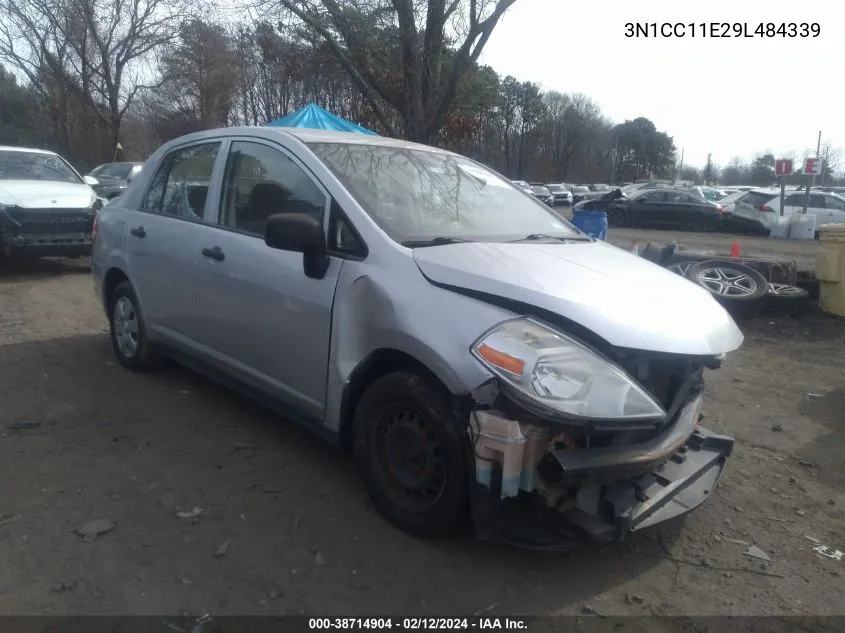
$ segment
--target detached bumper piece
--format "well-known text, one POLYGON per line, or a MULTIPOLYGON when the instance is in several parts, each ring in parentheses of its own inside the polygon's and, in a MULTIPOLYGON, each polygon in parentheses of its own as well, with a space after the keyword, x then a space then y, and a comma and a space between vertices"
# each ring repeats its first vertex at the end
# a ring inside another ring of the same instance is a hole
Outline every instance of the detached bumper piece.
MULTIPOLYGON (((476 449, 476 484, 473 497, 473 511, 477 535, 483 539, 501 539, 523 547, 546 550, 567 550, 584 541, 621 541, 632 533, 684 515, 703 503, 715 488, 733 448, 734 439, 697 426, 701 402, 700 395, 684 406, 672 425, 650 441, 636 444, 595 448, 552 449, 538 458, 536 447, 523 450, 523 470, 518 478, 514 478, 515 467, 508 463, 508 449, 496 454, 481 438, 482 450, 476 449), (534 478, 524 476, 528 470, 536 471, 534 478)), ((536 427, 528 427, 528 435, 537 436, 536 427)))

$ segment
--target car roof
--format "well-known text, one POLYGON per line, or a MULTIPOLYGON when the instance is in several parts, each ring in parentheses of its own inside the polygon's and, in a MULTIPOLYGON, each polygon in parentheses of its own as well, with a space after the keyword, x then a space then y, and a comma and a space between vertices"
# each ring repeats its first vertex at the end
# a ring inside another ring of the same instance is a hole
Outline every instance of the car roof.
POLYGON ((271 139, 280 137, 293 137, 304 143, 335 143, 405 148, 444 154, 454 154, 447 150, 394 138, 358 133, 306 128, 259 126, 234 126, 236 127, 217 128, 188 134, 171 141, 186 142, 199 141, 224 136, 233 136, 242 135, 255 136, 271 139))
POLYGON ((34 148, 11 146, 4 146, 0 145, 0 151, 22 152, 35 153, 47 155, 57 155, 56 152, 51 151, 42 149, 34 148))

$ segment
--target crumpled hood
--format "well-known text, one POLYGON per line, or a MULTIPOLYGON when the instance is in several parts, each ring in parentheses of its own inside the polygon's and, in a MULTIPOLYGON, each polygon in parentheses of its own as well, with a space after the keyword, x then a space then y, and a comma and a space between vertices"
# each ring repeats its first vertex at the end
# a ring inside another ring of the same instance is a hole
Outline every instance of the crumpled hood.
POLYGON ((24 180, 0 180, 0 204, 8 206, 18 206, 24 208, 50 208, 54 207, 58 209, 81 208, 86 208, 91 204, 94 193, 91 187, 86 184, 80 184, 46 181, 24 180))
POLYGON ((433 282, 513 299, 556 313, 585 327, 615 346, 666 353, 697 355, 716 355, 737 349, 743 341, 743 335, 731 317, 706 290, 651 262, 603 242, 579 242, 544 244, 522 243, 464 243, 414 249, 413 256, 422 273, 433 282))

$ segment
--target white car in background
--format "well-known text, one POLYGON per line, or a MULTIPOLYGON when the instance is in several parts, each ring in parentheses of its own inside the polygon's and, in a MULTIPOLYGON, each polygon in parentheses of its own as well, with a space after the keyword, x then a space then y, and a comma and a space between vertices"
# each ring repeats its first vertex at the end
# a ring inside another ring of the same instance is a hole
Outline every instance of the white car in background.
MULTIPOLYGON (((776 188, 752 189, 734 202, 733 217, 737 219, 746 220, 752 225, 768 230, 783 222, 789 216, 802 213, 806 191, 800 190, 787 191, 784 203, 783 217, 780 213, 780 190, 776 188)), ((837 223, 845 223, 845 198, 833 193, 811 190, 806 214, 816 216, 816 227, 826 224, 837 223)))
POLYGON ((89 255, 92 247, 92 230, 95 216, 104 203, 91 188, 99 182, 90 176, 83 177, 63 158, 54 152, 41 149, 4 146, 0 146, 0 255, 23 255, 33 257, 76 257, 89 255))

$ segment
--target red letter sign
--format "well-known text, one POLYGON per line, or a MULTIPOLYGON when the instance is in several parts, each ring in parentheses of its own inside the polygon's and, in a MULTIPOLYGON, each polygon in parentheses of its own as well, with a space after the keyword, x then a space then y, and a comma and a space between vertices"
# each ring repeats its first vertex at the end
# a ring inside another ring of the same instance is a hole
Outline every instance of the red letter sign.
POLYGON ((793 163, 791 159, 777 159, 775 165, 776 177, 783 177, 791 175, 793 172, 793 163))
POLYGON ((820 175, 821 171, 821 165, 819 159, 814 157, 815 158, 805 158, 803 172, 806 175, 820 175))

